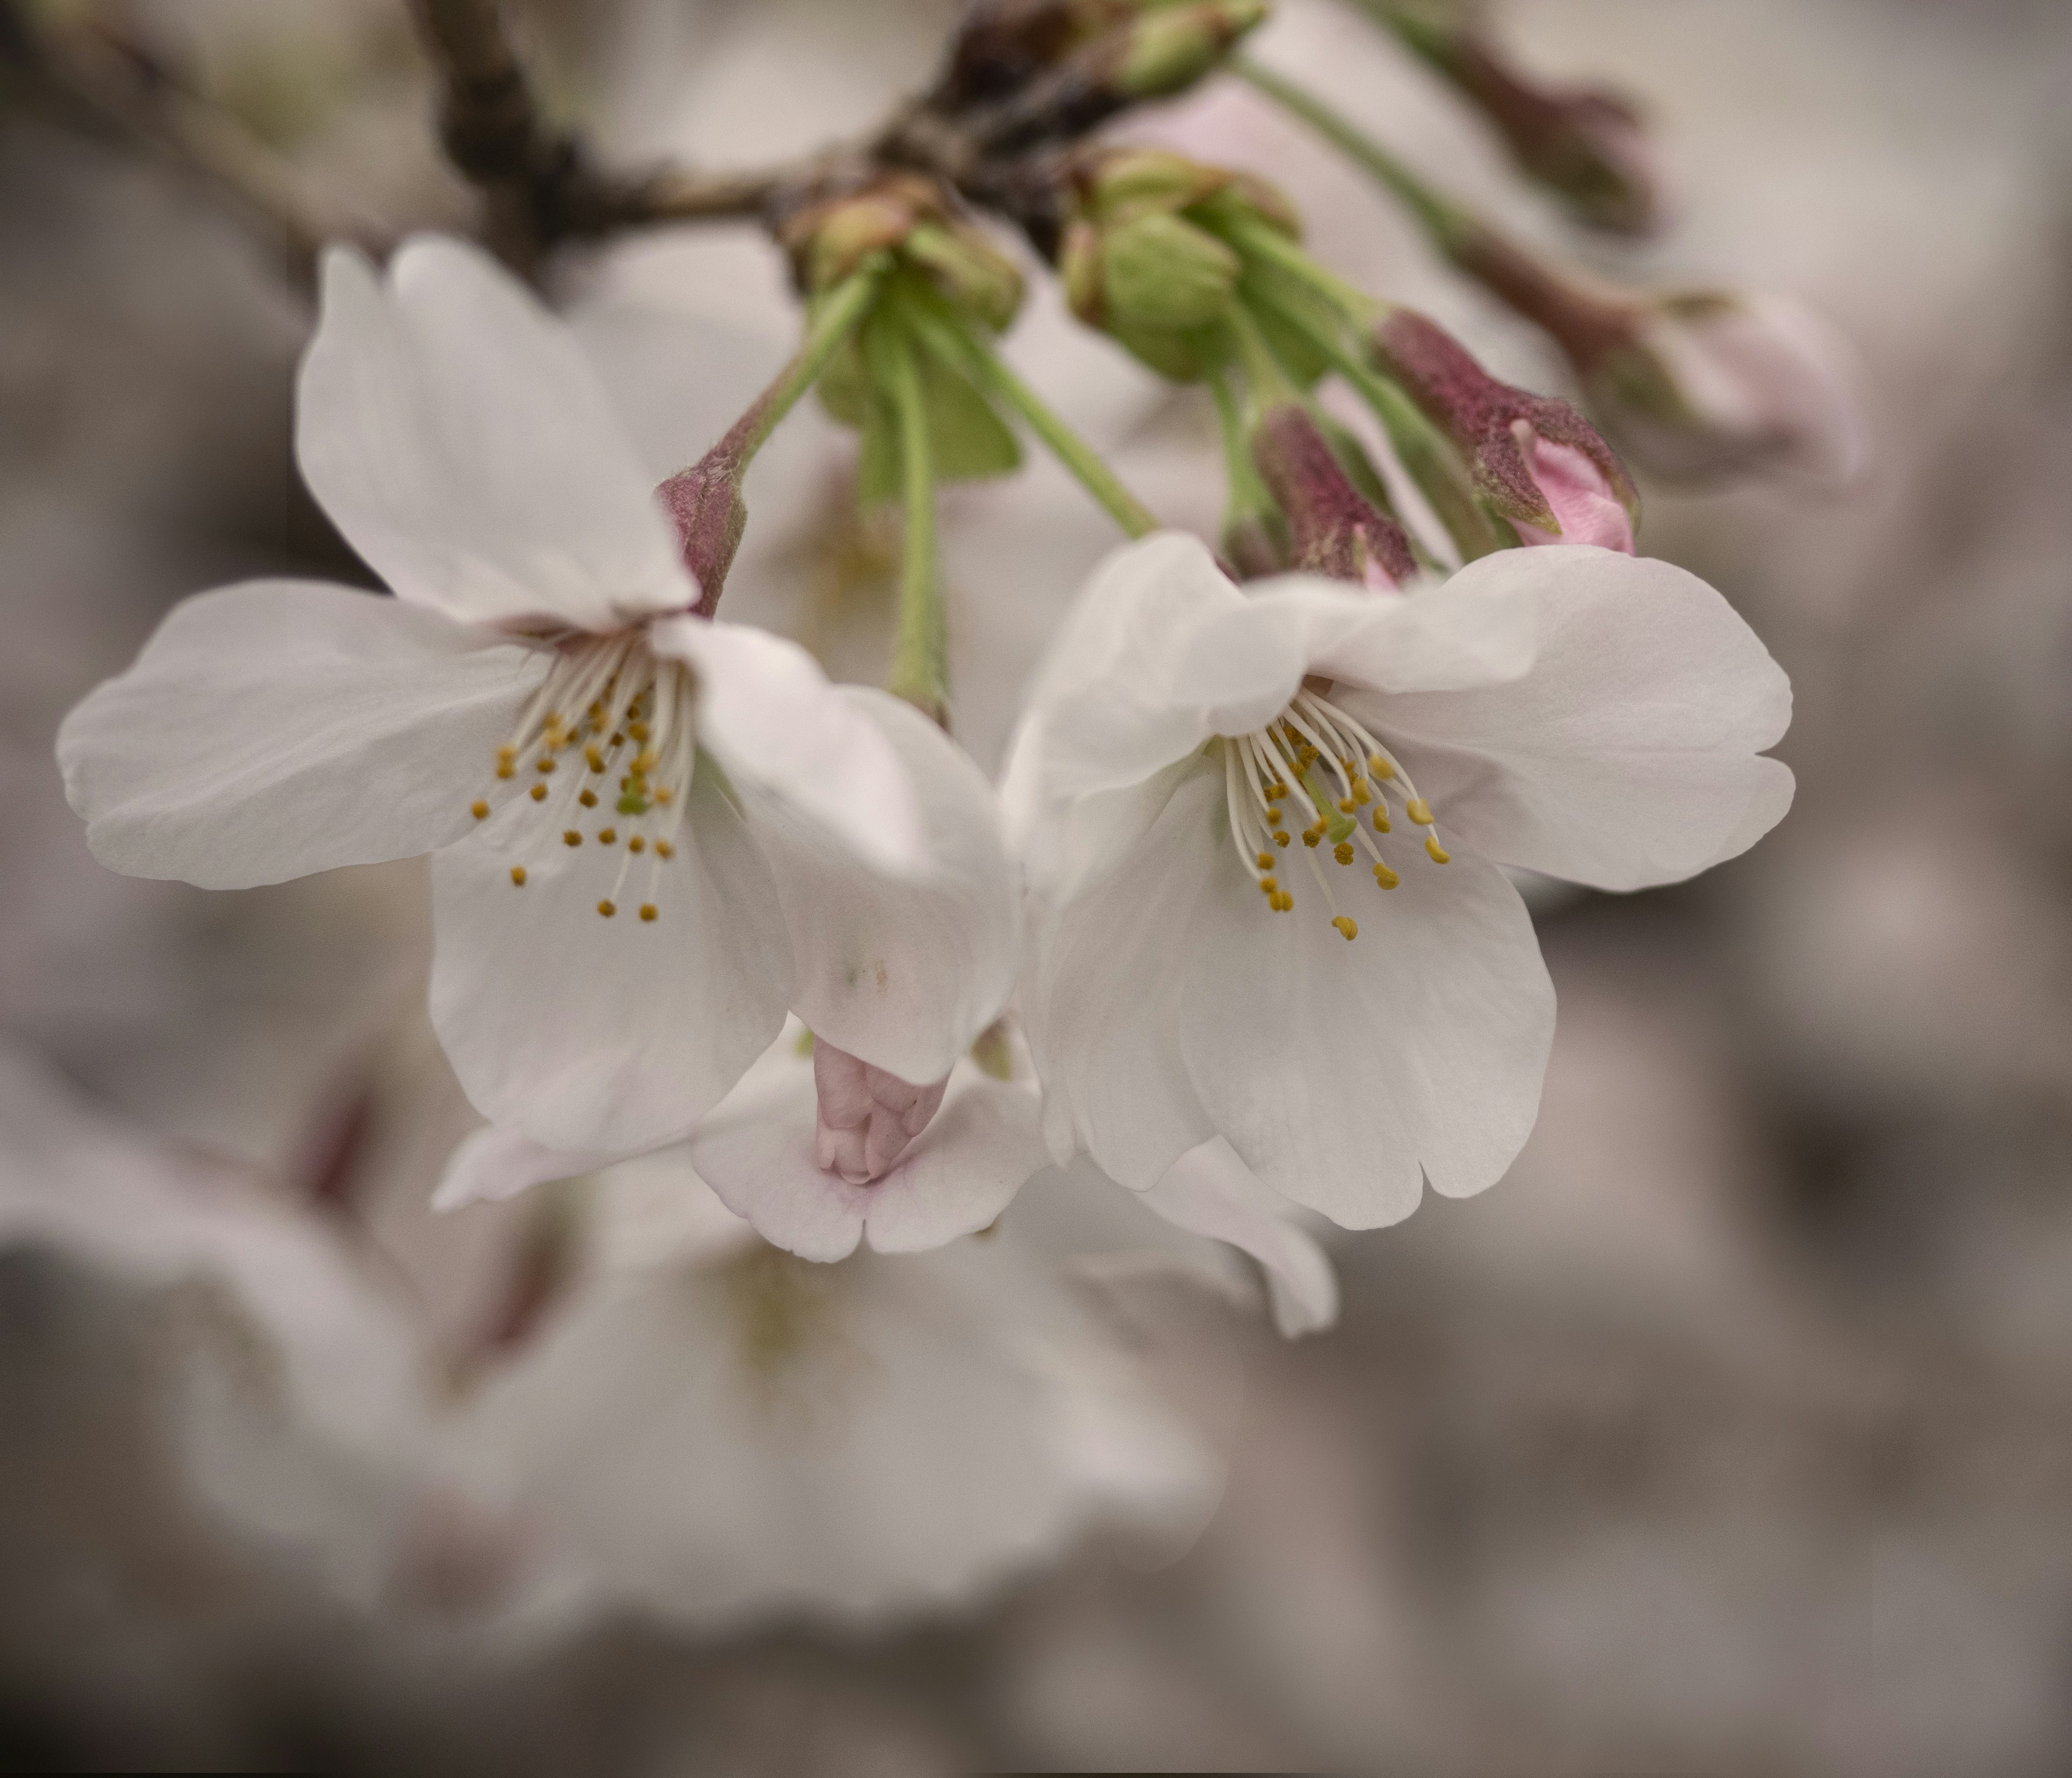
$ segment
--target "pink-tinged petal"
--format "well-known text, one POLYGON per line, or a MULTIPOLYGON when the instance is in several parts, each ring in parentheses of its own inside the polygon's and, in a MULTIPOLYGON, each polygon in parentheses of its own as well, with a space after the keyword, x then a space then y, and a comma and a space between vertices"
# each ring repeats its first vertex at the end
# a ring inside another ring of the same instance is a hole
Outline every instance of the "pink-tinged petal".
POLYGON ((1563 543, 1596 546, 1633 554, 1635 545, 1632 519, 1601 469, 1576 447, 1537 438, 1528 422, 1520 421, 1515 427, 1533 479, 1559 523, 1556 530, 1515 520, 1513 527, 1528 546, 1563 543))
POLYGON ((1507 685, 1347 701, 1400 755, 1448 834, 1496 860, 1605 889, 1627 890, 1686 878, 1746 850, 1786 813, 1794 787, 1789 768, 1762 754, 1785 733, 1791 709, 1790 683, 1754 633, 1718 593, 1699 578, 1667 562, 1579 547, 1515 551, 1470 565, 1455 585, 1510 558, 1534 570, 1529 582, 1539 610, 1540 653, 1529 675, 1507 685))
POLYGON ((866 1185, 882 1178, 932 1118, 943 1101, 948 1079, 917 1085, 867 1064, 822 1038, 816 1040, 813 1062, 817 1101, 815 1156, 817 1166, 851 1185, 866 1185))
MULTIPOLYGON (((1039 924, 1028 998, 1026 1029, 1046 1093, 1046 1121, 1053 1125, 1054 1147, 1083 1149, 1115 1179, 1138 1191, 1151 1187, 1182 1154, 1218 1132, 1181 1059, 1182 994, 1194 957, 1193 909, 1207 884, 1223 870, 1239 875, 1223 817, 1223 775, 1199 767, 1182 776, 1129 850, 1098 884, 1087 888, 1039 924)), ((1277 995, 1243 1009, 1255 1030, 1279 1000, 1277 995)))
POLYGON ((854 1185, 820 1165, 816 1151, 817 1104, 813 1072, 801 1064, 783 1078, 748 1084, 700 1125, 688 1146, 692 1164, 719 1198, 772 1244, 816 1261, 841 1259, 864 1240, 880 1253, 925 1251, 991 1224, 1026 1179, 1046 1166, 1034 1092, 989 1079, 969 1064, 960 1065, 936 1113, 893 1165, 874 1183, 854 1185))
POLYGON ((491 1125, 469 1135, 452 1153, 431 1200, 433 1211, 446 1213, 474 1204, 503 1202, 534 1186, 581 1176, 627 1159, 623 1153, 608 1151, 573 1151, 547 1147, 519 1132, 491 1125))
POLYGON ((738 784, 767 790, 804 817, 824 825, 832 836, 876 870, 891 875, 924 873, 927 867, 927 833, 915 788, 898 747, 861 703, 831 684, 812 656, 796 644, 750 626, 685 617, 660 621, 651 627, 650 644, 656 655, 685 662, 695 673, 698 735, 738 784))
POLYGON ((88 844, 105 865, 128 874, 230 889, 273 883, 334 867, 413 856, 450 843, 475 825, 470 804, 492 786, 496 751, 547 669, 545 656, 378 595, 313 582, 261 580, 200 595, 175 607, 130 670, 97 688, 64 721, 56 746, 69 801, 87 822, 88 844))
POLYGON ((775 795, 743 793, 748 827, 768 860, 791 940, 796 976, 793 1009, 816 1035, 906 1080, 939 1080, 1002 1009, 1014 983, 1022 914, 1019 881, 1001 838, 997 804, 981 773, 940 730, 909 706, 876 690, 842 686, 833 694, 890 751, 916 799, 923 837, 922 870, 886 875, 823 820, 775 795))
POLYGON ((1382 844, 1403 882, 1383 892, 1364 870, 1324 863, 1341 908, 1357 922, 1358 937, 1347 943, 1333 927, 1314 883, 1291 871, 1293 910, 1274 914, 1233 858, 1202 895, 1185 936, 1190 972, 1177 1025, 1190 1077, 1206 1109, 1240 1159, 1271 1189, 1350 1229, 1383 1226, 1415 1209, 1425 1179, 1442 1194, 1465 1196, 1492 1184, 1509 1166, 1533 1125, 1553 1027, 1554 997, 1529 917, 1515 891, 1498 868, 1458 850, 1449 865, 1436 865, 1400 833, 1382 844))
POLYGON ((1220 1138, 1189 1151, 1142 1198, 1154 1211, 1177 1226, 1236 1246, 1256 1261, 1266 1275, 1276 1328, 1285 1337, 1296 1337, 1329 1327, 1338 1318, 1340 1294, 1331 1261, 1315 1240, 1293 1220, 1289 1205, 1260 1183, 1226 1142, 1220 1138))
POLYGON ((672 858, 664 863, 588 840, 571 849, 541 833, 532 804, 521 801, 434 860, 432 1018, 462 1085, 483 1115, 550 1148, 630 1153, 679 1136, 729 1092, 782 1027, 791 986, 790 951, 767 866, 708 772, 694 780, 672 858), (658 909, 652 922, 635 917, 643 900, 658 909), (522 888, 512 882, 514 866, 528 872, 522 888), (601 918, 598 904, 609 899, 617 912, 601 918))
POLYGON ((386 285, 354 249, 334 247, 324 257, 320 323, 303 361, 298 387, 296 451, 304 479, 350 544, 400 596, 461 621, 502 625, 555 624, 602 632, 643 613, 688 608, 697 597, 637 455, 570 331, 483 253, 455 241, 421 237, 397 254, 386 285))

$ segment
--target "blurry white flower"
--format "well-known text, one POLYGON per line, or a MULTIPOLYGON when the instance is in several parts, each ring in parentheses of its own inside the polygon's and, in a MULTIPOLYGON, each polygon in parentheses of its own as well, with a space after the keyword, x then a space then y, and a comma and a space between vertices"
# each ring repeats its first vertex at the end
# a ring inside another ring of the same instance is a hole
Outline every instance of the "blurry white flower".
POLYGON ((796 1009, 845 1048, 907 1079, 936 1080, 997 1012, 1013 975, 1013 890, 982 779, 925 718, 879 693, 830 686, 803 650, 766 633, 690 614, 698 597, 639 465, 574 340, 483 254, 449 241, 421 239, 399 253, 388 289, 349 251, 327 258, 323 321, 302 369, 297 448, 305 477, 340 529, 397 592, 393 601, 324 584, 262 581, 202 595, 175 610, 131 670, 88 697, 60 731, 58 754, 96 855, 117 870, 224 888, 435 850, 433 1016, 464 1086, 485 1113, 555 1146, 623 1150, 678 1134, 722 1097, 796 1009))
POLYGON ((1849 347, 1832 326, 1811 308, 1775 294, 1704 294, 1659 298, 1635 309, 1621 342, 1581 365, 1591 409, 1634 462, 1665 477, 1693 479, 1753 472, 1833 488, 1860 477, 1868 461, 1868 446, 1849 347))
POLYGON ((800 1615, 864 1621, 965 1603, 1104 1525, 1168 1542, 1199 1528, 1220 1487, 1218 1459, 1146 1385, 1041 1258, 1003 1237, 901 1259, 860 1253, 838 1266, 812 1266, 766 1245, 724 1210, 674 1155, 630 1164, 598 1182, 596 1231, 602 1262, 557 1313, 538 1342, 487 1381, 457 1426, 456 1462, 475 1484, 510 1500, 532 1525, 542 1550, 541 1589, 561 1606, 634 1604, 678 1621, 705 1625, 800 1615))
POLYGON ((1350 1227, 1379 1226, 1410 1213, 1425 1179, 1449 1196, 1478 1192, 1503 1173, 1531 1126, 1552 1026, 1553 997, 1527 913, 1499 863, 1616 890, 1679 879, 1740 853, 1782 817, 1792 792, 1789 770, 1761 755, 1789 721, 1789 685, 1759 641, 1712 589, 1671 565, 1579 545, 1503 552, 1408 595, 1376 594, 1298 576, 1234 587, 1198 541, 1168 533, 1120 551, 1087 586, 1035 684, 1008 774, 1006 799, 1039 907, 1025 1003, 1054 1155, 1083 1150, 1125 1186, 1151 1187, 1182 1154, 1218 1135, 1272 1190, 1350 1227))
POLYGON ((24 1056, 0 1050, 0 1248, 47 1247, 156 1303, 160 1331, 153 1344, 187 1484, 237 1532, 269 1545, 347 1597, 370 1604, 388 1591, 405 1559, 430 1473, 434 1408, 417 1334, 405 1310, 347 1251, 332 1228, 217 1167, 157 1146, 91 1110, 24 1056))

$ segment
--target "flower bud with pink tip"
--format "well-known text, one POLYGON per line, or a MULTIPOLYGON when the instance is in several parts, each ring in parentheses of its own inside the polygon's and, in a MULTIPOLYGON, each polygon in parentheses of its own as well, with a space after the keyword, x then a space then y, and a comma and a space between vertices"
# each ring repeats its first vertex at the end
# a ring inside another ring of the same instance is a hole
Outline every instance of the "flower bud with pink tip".
POLYGON ((817 1101, 815 1159, 819 1167, 851 1185, 865 1185, 884 1176, 927 1126, 943 1101, 948 1079, 917 1086, 824 1041, 814 1045, 814 1076, 817 1101))
POLYGON ((1393 591, 1414 577, 1417 566, 1407 535, 1400 525, 1360 492, 1341 465, 1314 417, 1297 401, 1270 406, 1253 428, 1252 448, 1254 462, 1286 521, 1290 567, 1383 591, 1393 591))
POLYGON ((1395 308, 1376 325, 1371 340, 1376 359, 1466 457, 1476 488, 1527 544, 1587 544, 1633 554, 1639 497, 1618 456, 1590 424, 1569 404, 1503 383, 1489 376, 1457 341, 1420 314, 1395 308))

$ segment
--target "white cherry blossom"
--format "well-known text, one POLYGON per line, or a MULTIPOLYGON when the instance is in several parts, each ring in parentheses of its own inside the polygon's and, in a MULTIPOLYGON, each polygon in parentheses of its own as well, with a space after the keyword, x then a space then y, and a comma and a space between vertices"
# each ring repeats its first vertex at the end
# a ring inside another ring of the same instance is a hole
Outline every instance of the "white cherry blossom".
POLYGON ((726 1093, 795 1010, 845 1049, 906 1080, 936 1080, 997 1012, 1013 976, 1014 889, 987 788, 976 769, 925 718, 879 692, 831 685, 803 650, 767 632, 706 618, 639 461, 569 331, 478 250, 430 237, 405 246, 384 283, 356 253, 334 249, 324 262, 322 319, 300 375, 296 449, 305 477, 326 511, 396 597, 308 582, 257 581, 198 595, 174 610, 130 671, 98 689, 67 719, 58 743, 68 796, 101 861, 121 871, 224 888, 263 884, 339 866, 434 853, 433 1018, 470 1097, 497 1122, 555 1148, 620 1152, 681 1134, 726 1093))
POLYGON ((1790 771, 1762 755, 1788 724, 1789 684, 1753 633, 1712 588, 1673 566, 1593 547, 1558 545, 1485 557, 1445 582, 1382 595, 1303 576, 1234 586, 1194 539, 1164 533, 1118 552, 1089 583, 1036 680, 1009 769, 1006 801, 1036 900, 1025 1004, 1054 1155, 1083 1151, 1122 1184, 1149 1189, 1183 1154, 1220 1135, 1266 1186, 1349 1227, 1380 1226, 1410 1213, 1425 1181, 1449 1196, 1476 1192, 1502 1175, 1532 1126, 1553 1023, 1553 997, 1528 917, 1503 864, 1616 891, 1681 879, 1745 850, 1783 816, 1793 789, 1790 771))

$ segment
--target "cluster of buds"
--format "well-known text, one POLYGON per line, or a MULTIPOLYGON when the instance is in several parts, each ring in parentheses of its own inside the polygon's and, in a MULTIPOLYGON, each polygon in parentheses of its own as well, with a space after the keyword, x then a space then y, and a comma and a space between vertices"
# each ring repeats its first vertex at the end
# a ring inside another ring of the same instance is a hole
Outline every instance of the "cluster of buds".
POLYGON ((1427 318, 1406 309, 1392 309, 1372 328, 1370 344, 1380 368, 1394 378, 1461 452, 1478 492, 1528 543, 1579 542, 1632 552, 1639 507, 1638 493, 1619 459, 1587 420, 1568 403, 1506 385, 1490 377, 1460 344, 1427 318))
POLYGON ((930 285, 946 302, 995 332, 1005 331, 1018 311, 1024 294, 1022 277, 1014 261, 995 247, 982 230, 960 212, 939 183, 922 175, 892 171, 875 173, 858 186, 831 195, 818 195, 792 210, 779 224, 778 239, 790 256, 796 285, 810 301, 839 286, 877 255, 886 255, 930 285))
POLYGON ((1059 250, 1060 271, 1068 301, 1080 320, 1107 332, 1152 368, 1178 381, 1199 381, 1228 355, 1227 326, 1244 268, 1243 259, 1219 230, 1231 213, 1242 212, 1293 239, 1300 233, 1295 213, 1277 191, 1261 181, 1155 149, 1099 150, 1079 158, 1067 174, 1072 191, 1059 250))

